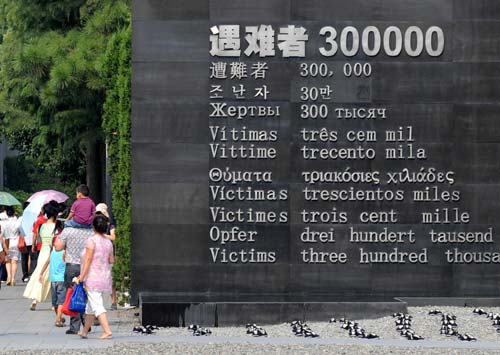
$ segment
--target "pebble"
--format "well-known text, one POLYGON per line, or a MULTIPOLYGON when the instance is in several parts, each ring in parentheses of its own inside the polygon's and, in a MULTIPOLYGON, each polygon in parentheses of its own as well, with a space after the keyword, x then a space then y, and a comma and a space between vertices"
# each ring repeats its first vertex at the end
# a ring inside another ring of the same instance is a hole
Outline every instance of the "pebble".
MULTIPOLYGON (((477 348, 473 349, 433 348, 407 347, 403 345, 398 347, 376 345, 377 340, 367 340, 361 345, 348 345, 307 343, 308 339, 304 339, 304 343, 272 344, 272 338, 297 338, 290 330, 290 323, 270 325, 263 324, 268 335, 265 339, 270 341, 266 344, 250 344, 243 342, 220 343, 207 341, 202 343, 192 342, 182 343, 174 342, 164 343, 150 342, 149 338, 154 338, 158 335, 163 336, 184 336, 189 335, 185 327, 160 328, 155 335, 136 335, 136 342, 130 343, 119 343, 115 340, 115 345, 104 348, 99 348, 55 351, 54 349, 46 350, 11 351, 6 352, 0 348, 0 354, 25 354, 29 355, 62 354, 74 355, 89 354, 194 354, 220 354, 224 355, 255 354, 263 353, 267 355, 282 354, 358 354, 362 355, 417 354, 441 355, 445 354, 468 355, 484 354, 493 355, 500 355, 500 350, 484 349, 479 348, 481 341, 495 342, 500 344, 500 334, 496 332, 497 327, 492 325, 493 321, 485 315, 480 316, 472 313, 474 307, 429 306, 427 307, 408 307, 408 314, 412 315, 412 329, 427 340, 455 342, 462 342, 456 337, 449 337, 440 334, 441 320, 441 315, 428 315, 429 310, 437 309, 443 312, 455 315, 459 333, 467 333, 477 338, 477 348)), ((405 341, 396 329, 392 315, 376 319, 351 319, 359 324, 368 333, 376 333, 381 339, 405 341)), ((352 339, 346 331, 340 327, 340 322, 330 323, 332 317, 340 318, 342 314, 325 314, 325 320, 321 322, 306 322, 323 339, 333 338, 342 339, 352 339)), ((214 327, 210 324, 199 324, 203 327, 209 326, 212 331, 212 337, 243 338, 248 338, 245 325, 234 327, 214 327)), ((500 313, 500 307, 483 307, 487 312, 500 313)), ((130 335, 134 336, 132 329, 134 324, 130 324, 130 335)))
MULTIPOLYGON (((428 307, 408 307, 408 314, 412 315, 412 329, 427 340, 460 341, 457 337, 450 337, 440 334, 441 322, 441 315, 428 315, 429 310, 438 309, 445 313, 457 315, 458 333, 467 333, 475 337, 479 341, 500 341, 500 333, 496 332, 497 327, 492 325, 493 321, 488 319, 486 315, 479 316, 472 313, 473 307, 430 306, 428 307)), ((350 319, 357 322, 368 333, 375 333, 382 339, 402 339, 394 324, 394 319, 391 314, 386 317, 374 319, 350 319)), ((323 338, 351 338, 347 332, 340 328, 340 322, 329 323, 330 317, 342 316, 326 314, 324 322, 306 322, 312 330, 323 338)), ((240 337, 246 335, 246 327, 244 325, 237 327, 211 327, 213 337, 240 337)), ((275 325, 263 325, 269 337, 295 337, 287 323, 275 325)), ((185 335, 185 328, 160 328, 158 335, 172 336, 185 335)), ((500 307, 483 307, 486 311, 500 314, 500 307)))
POLYGON ((245 355, 264 354, 268 355, 287 354, 295 354, 302 355, 307 354, 316 355, 327 354, 350 355, 354 354, 359 355, 386 355, 390 354, 409 355, 417 354, 438 355, 500 355, 500 350, 458 349, 433 349, 391 347, 369 346, 320 345, 315 344, 293 345, 275 345, 269 344, 265 345, 245 344, 202 344, 164 343, 131 343, 129 344, 120 344, 104 349, 100 348, 96 348, 85 350, 67 350, 61 351, 47 350, 27 351, 17 352, 9 351, 8 354, 38 355, 64 354, 69 355, 94 354, 92 355, 111 354, 121 355, 164 354, 177 354, 192 355, 207 354, 230 355, 245 355))

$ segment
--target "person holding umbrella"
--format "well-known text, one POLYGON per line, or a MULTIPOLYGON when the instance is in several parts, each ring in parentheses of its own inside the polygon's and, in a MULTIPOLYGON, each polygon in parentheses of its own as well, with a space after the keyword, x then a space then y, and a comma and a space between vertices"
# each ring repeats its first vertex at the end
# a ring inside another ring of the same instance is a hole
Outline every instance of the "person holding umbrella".
POLYGON ((29 252, 23 255, 23 281, 27 281, 36 268, 38 255, 41 247, 41 243, 37 243, 38 237, 38 231, 40 226, 47 221, 42 210, 43 205, 53 200, 62 205, 68 198, 67 194, 54 190, 42 190, 35 193, 28 198, 24 205, 24 210, 21 219, 21 232, 25 237, 26 244, 29 252), (28 262, 28 257, 31 264, 30 266, 28 262))
POLYGON ((59 204, 55 201, 51 201, 43 207, 47 221, 41 226, 37 237, 42 241, 42 247, 38 259, 37 266, 32 275, 27 285, 23 295, 24 297, 33 300, 30 309, 35 311, 37 302, 42 302, 46 300, 50 293, 50 283, 48 277, 48 273, 44 273, 40 282, 40 277, 43 268, 50 255, 52 240, 56 227, 56 221, 59 211, 59 204))

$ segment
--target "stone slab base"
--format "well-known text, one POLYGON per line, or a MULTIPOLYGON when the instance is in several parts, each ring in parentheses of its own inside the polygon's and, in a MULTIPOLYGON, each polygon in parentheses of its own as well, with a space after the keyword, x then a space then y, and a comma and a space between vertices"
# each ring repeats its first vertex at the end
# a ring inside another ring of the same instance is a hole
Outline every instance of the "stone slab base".
POLYGON ((490 297, 423 297, 399 297, 395 299, 407 303, 408 306, 441 306, 476 307, 500 307, 500 298, 490 297))
POLYGON ((394 299, 385 301, 349 301, 295 302, 291 301, 275 302, 226 302, 222 301, 210 302, 174 302, 167 297, 163 301, 161 296, 157 295, 153 297, 144 296, 140 297, 141 319, 143 325, 152 324, 160 326, 177 326, 184 327, 190 324, 196 324, 213 327, 222 326, 240 326, 249 323, 256 323, 260 325, 271 324, 277 324, 294 320, 311 321, 327 321, 332 317, 346 317, 352 319, 361 319, 376 318, 390 315, 394 313, 407 311, 407 304, 403 301, 394 299))

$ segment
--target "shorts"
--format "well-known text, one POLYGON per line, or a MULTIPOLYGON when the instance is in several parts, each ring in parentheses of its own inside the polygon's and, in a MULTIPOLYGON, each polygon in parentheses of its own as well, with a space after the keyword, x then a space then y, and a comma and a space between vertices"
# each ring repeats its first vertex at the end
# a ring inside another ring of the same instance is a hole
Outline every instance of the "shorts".
POLYGON ((20 254, 19 248, 18 250, 17 247, 14 249, 9 249, 9 253, 10 255, 9 259, 12 260, 19 261, 21 257, 21 252, 20 254))
POLYGON ((56 307, 56 306, 64 304, 66 296, 67 290, 67 289, 63 281, 59 281, 61 282, 51 282, 51 288, 52 306, 56 307))
POLYGON ((102 314, 106 312, 106 310, 103 304, 103 299, 102 294, 104 293, 97 291, 93 291, 87 290, 87 301, 85 313, 88 314, 92 314, 96 316, 94 317, 98 317, 102 314))

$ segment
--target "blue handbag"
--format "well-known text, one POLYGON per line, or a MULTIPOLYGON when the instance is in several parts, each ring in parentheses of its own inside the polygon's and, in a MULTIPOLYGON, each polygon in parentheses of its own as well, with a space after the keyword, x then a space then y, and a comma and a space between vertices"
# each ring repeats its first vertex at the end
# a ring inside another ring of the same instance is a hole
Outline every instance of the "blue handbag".
POLYGON ((87 300, 87 296, 84 288, 84 284, 85 283, 81 282, 75 286, 74 287, 69 306, 69 310, 80 313, 85 313, 86 304, 87 300))

